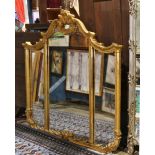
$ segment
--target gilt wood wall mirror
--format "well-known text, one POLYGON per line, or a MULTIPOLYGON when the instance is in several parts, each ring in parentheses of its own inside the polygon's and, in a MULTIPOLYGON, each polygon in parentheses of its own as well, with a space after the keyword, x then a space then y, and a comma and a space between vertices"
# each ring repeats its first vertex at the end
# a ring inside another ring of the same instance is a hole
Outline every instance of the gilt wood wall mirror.
POLYGON ((27 99, 26 106, 26 113, 27 121, 32 128, 36 128, 60 137, 76 144, 104 153, 115 151, 119 145, 121 137, 120 125, 120 117, 121 81, 121 52, 122 46, 112 42, 111 46, 106 47, 101 43, 97 42, 95 38, 95 33, 88 31, 82 22, 74 17, 69 11, 62 10, 58 17, 59 18, 52 21, 46 33, 42 33, 42 39, 34 45, 28 42, 24 43, 25 53, 26 99, 27 99), (114 99, 114 114, 110 120, 103 118, 105 118, 102 112, 98 113, 97 109, 103 95, 103 91, 101 92, 98 90, 104 89, 104 85, 103 81, 104 77, 104 56, 109 54, 114 56, 114 61, 115 83, 112 102, 114 99), (57 32, 69 37, 79 34, 83 36, 87 42, 85 47, 70 49, 66 46, 60 47, 50 47, 51 39, 57 32), (54 75, 51 68, 54 60, 57 64, 57 68, 60 70, 61 63, 63 64, 61 69, 63 70, 60 75, 54 75), (37 94, 42 94, 39 100, 37 94), (79 92, 71 91, 74 89, 78 90, 79 92), (70 90, 66 90, 67 86, 70 90), (87 93, 83 93, 84 89, 87 93), (40 70, 40 66, 42 66, 40 70))

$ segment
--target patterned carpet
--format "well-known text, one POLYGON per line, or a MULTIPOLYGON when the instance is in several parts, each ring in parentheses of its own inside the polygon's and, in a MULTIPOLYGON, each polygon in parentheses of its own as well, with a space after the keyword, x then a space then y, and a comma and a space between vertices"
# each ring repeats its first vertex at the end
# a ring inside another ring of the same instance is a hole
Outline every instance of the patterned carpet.
MULTIPOLYGON (((54 110, 50 110, 50 128, 53 128, 57 130, 65 130, 71 132, 78 136, 83 137, 88 139, 89 135, 89 121, 88 116, 85 116, 69 112, 59 111, 61 110, 55 109, 54 110)), ((104 145, 108 143, 113 141, 114 137, 114 131, 113 133, 114 127, 114 122, 112 121, 105 120, 95 119, 95 132, 96 142, 104 145)), ((44 125, 44 110, 42 107, 38 106, 35 105, 33 108, 33 115, 34 119, 40 127, 44 125)))
MULTIPOLYGON (((67 141, 62 140, 55 137, 47 134, 40 131, 38 131, 27 126, 22 124, 16 123, 15 144, 16 149, 15 150, 15 154, 18 155, 100 155, 97 153, 92 151, 92 150, 75 145, 67 141)), ((110 155, 112 155, 112 153, 107 154, 110 155)))

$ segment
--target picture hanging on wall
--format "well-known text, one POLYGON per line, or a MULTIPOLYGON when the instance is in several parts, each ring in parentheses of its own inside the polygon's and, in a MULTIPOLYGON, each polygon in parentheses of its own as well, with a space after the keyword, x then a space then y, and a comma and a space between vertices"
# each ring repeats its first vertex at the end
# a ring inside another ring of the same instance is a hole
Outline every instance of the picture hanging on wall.
MULTIPOLYGON (((71 91, 88 94, 89 92, 89 59, 88 50, 82 50, 68 49, 67 54, 67 64, 66 83, 66 90, 71 91)), ((95 93, 97 96, 101 96, 102 95, 103 77, 103 56, 96 52, 95 57, 95 93)))
POLYGON ((107 64, 106 67, 107 65, 106 69, 105 78, 105 83, 109 85, 114 86, 115 84, 115 56, 113 55, 108 55, 107 60, 107 64))
POLYGON ((115 114, 115 90, 110 88, 106 88, 106 86, 103 90, 102 103, 102 111, 109 112, 107 113, 115 114))
POLYGON ((51 72, 52 73, 60 75, 62 75, 63 60, 63 52, 61 48, 52 48, 51 52, 50 50, 51 54, 51 64, 50 68, 51 72))

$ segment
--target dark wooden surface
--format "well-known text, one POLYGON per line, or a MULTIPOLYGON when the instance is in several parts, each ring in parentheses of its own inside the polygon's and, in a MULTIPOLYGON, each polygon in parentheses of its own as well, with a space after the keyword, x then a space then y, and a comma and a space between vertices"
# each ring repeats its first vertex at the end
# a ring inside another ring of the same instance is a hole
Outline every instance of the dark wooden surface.
POLYGON ((46 11, 47 5, 47 0, 39 0, 39 9, 40 23, 43 24, 44 24, 48 22, 47 19, 47 9, 46 11))
POLYGON ((36 32, 35 33, 29 32, 16 32, 15 35, 15 99, 16 113, 17 113, 19 109, 25 107, 26 100, 25 95, 26 97, 25 86, 25 60, 24 49, 21 44, 27 41, 31 41, 32 43, 36 43, 34 42, 39 41, 40 36, 41 37, 40 33, 36 32))
POLYGON ((48 28, 50 24, 51 23, 42 24, 39 23, 35 24, 25 24, 25 27, 27 31, 37 31, 35 32, 40 31, 46 31, 48 28))

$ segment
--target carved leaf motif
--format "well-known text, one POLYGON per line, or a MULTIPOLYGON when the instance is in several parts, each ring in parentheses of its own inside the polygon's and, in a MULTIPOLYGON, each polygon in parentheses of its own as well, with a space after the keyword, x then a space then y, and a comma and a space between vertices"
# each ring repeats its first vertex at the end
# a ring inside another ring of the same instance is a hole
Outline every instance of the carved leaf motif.
POLYGON ((137 15, 137 0, 129 0, 129 11, 130 15, 134 16, 135 18, 137 15))

